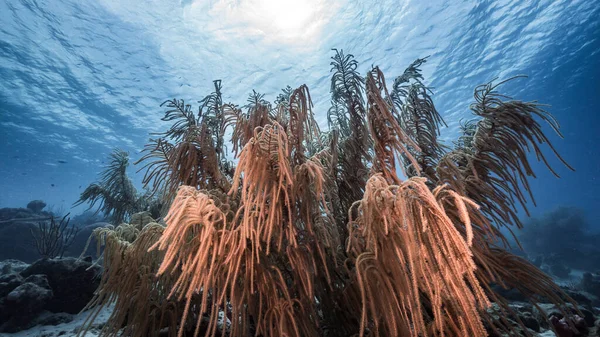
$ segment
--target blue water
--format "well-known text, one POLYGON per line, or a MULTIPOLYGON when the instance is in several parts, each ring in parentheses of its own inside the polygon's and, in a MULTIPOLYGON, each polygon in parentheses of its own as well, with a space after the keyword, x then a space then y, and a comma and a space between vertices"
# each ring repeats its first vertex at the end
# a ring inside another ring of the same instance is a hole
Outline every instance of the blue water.
MULTIPOLYGON (((582 207, 591 224, 600 224, 600 43, 600 1, 520 1, 332 1, 312 0, 305 6, 296 1, 239 0, 235 1, 0 0, 0 207, 19 207, 34 199, 42 199, 54 207, 69 209, 85 186, 95 180, 108 153, 116 146, 129 151, 136 160, 150 132, 162 131, 160 102, 170 98, 183 98, 194 103, 212 91, 212 79, 223 79, 224 100, 244 104, 247 94, 254 88, 272 101, 282 87, 307 84, 311 90, 317 116, 322 124, 329 104, 329 60, 332 48, 341 48, 355 55, 364 74, 371 65, 379 65, 390 81, 417 57, 431 56, 423 68, 427 83, 436 88, 435 103, 450 127, 442 134, 447 141, 455 137, 459 120, 470 116, 468 108, 476 84, 521 73, 530 76, 505 85, 503 91, 518 98, 544 102, 561 123, 564 141, 549 133, 556 147, 578 171, 572 173, 552 159, 562 179, 556 179, 540 165, 535 164, 539 178, 531 183, 538 203, 534 216, 564 204, 582 207)), ((139 187, 140 176, 134 178, 139 187)))

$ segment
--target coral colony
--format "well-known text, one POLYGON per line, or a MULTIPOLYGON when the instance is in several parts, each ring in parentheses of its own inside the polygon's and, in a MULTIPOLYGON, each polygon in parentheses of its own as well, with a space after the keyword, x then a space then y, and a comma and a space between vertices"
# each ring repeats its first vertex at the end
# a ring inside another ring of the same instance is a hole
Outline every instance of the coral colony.
MULTIPOLYGON (((215 81, 215 91, 201 101, 198 111, 177 98, 167 101, 163 120, 171 123, 171 128, 149 140, 141 160, 147 194, 140 196, 126 176, 127 153, 116 151, 100 182, 85 189, 79 202, 99 202, 103 211, 113 216, 113 226, 99 228, 93 233, 104 250, 104 272, 99 289, 90 305, 89 330, 96 314, 108 304, 114 304, 112 316, 101 332, 105 336, 157 336, 161 331, 172 336, 414 336, 483 336, 503 333, 530 334, 518 317, 516 326, 504 318, 516 316, 506 300, 491 287, 514 288, 533 303, 541 296, 553 303, 567 316, 567 304, 575 304, 551 279, 528 261, 510 253, 502 229, 523 226, 515 213, 531 196, 527 178, 533 175, 528 158, 529 150, 545 162, 543 144, 562 161, 544 134, 540 122, 546 122, 558 133, 558 123, 536 103, 513 100, 496 91, 503 82, 493 82, 476 87, 472 106, 473 120, 463 123, 460 136, 453 144, 442 145, 438 139, 443 122, 435 107, 419 68, 427 60, 418 59, 390 83, 376 66, 363 77, 357 71, 358 64, 352 55, 336 50, 332 58, 331 101, 326 132, 314 119, 308 87, 286 88, 272 105, 254 91, 244 107, 221 101, 221 81, 215 81), (162 220, 133 220, 131 215, 153 205, 153 216, 162 220)), ((574 327, 570 320, 552 325, 574 327)))

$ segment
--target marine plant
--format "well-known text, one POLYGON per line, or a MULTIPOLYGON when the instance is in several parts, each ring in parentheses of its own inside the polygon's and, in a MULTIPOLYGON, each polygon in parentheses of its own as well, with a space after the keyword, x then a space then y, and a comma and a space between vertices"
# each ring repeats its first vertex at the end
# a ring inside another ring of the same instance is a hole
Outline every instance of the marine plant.
POLYGON ((65 252, 72 244, 75 237, 80 229, 73 224, 69 227, 70 218, 68 213, 57 222, 54 216, 51 216, 50 221, 46 221, 38 222, 37 227, 31 229, 31 234, 33 238, 33 244, 42 258, 49 258, 51 259, 57 257, 62 258, 65 252))
POLYGON ((477 87, 471 109, 476 119, 463 124, 462 134, 452 147, 441 146, 438 137, 443 121, 435 107, 419 68, 427 59, 418 59, 388 87, 382 71, 375 66, 363 78, 357 71, 358 64, 352 55, 336 50, 332 59, 331 108, 328 113, 329 131, 322 132, 314 118, 309 90, 304 84, 295 90, 285 89, 273 106, 254 90, 245 107, 222 103, 220 81, 215 81, 215 92, 202 101, 197 114, 181 100, 169 100, 163 120, 174 122, 171 128, 146 147, 144 182, 170 200, 164 226, 153 222, 140 229, 131 225, 96 230, 99 244, 104 245, 104 275, 96 297, 89 307, 94 308, 90 320, 108 303, 116 304, 110 320, 101 333, 105 336, 158 336, 162 330, 172 336, 201 336, 483 336, 501 331, 529 333, 492 284, 518 289, 535 305, 536 296, 544 296, 561 308, 572 301, 550 278, 527 261, 510 253, 500 227, 521 227, 516 211, 531 195, 527 178, 533 175, 528 156, 530 148, 543 161, 542 143, 551 146, 538 121, 548 122, 558 133, 558 125, 537 103, 514 100, 497 92, 500 82, 493 82, 477 87), (229 133, 236 165, 226 160, 225 136, 229 133), (491 302, 497 303, 499 321, 493 319, 491 302))
POLYGON ((85 203, 89 203, 89 209, 91 209, 98 203, 99 205, 98 210, 111 218, 111 222, 119 224, 135 213, 145 210, 150 200, 147 196, 139 194, 128 176, 126 171, 129 164, 129 156, 127 152, 116 148, 109 156, 110 162, 101 174, 101 178, 99 182, 90 184, 81 194, 79 199, 75 202, 75 206, 85 203))
POLYGON ((151 139, 144 149, 145 155, 135 164, 144 163, 140 170, 146 170, 143 180, 144 185, 150 187, 152 193, 167 201, 173 198, 179 186, 183 185, 201 188, 214 188, 218 184, 228 184, 227 175, 231 176, 230 164, 225 157, 225 149, 222 124, 226 110, 223 105, 221 95, 221 80, 214 81, 215 91, 201 101, 199 111, 195 114, 190 104, 186 104, 184 100, 171 99, 160 104, 168 108, 162 121, 172 122, 172 126, 165 132, 157 135, 151 139))

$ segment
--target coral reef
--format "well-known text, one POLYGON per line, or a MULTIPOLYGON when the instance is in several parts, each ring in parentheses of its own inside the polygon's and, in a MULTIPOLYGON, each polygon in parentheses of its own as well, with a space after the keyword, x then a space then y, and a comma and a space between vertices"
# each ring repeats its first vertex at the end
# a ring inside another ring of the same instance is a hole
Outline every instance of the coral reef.
POLYGON ((549 124, 558 134, 558 124, 538 103, 514 100, 496 91, 505 81, 487 83, 476 88, 471 109, 475 119, 463 124, 461 137, 450 147, 441 146, 437 137, 444 123, 436 110, 419 68, 427 60, 418 59, 388 87, 383 72, 375 66, 363 77, 356 71, 358 64, 352 55, 336 50, 332 59, 331 108, 328 113, 329 131, 322 131, 314 119, 308 87, 285 88, 273 106, 254 90, 243 107, 221 101, 221 81, 215 81, 215 91, 203 100, 197 113, 181 99, 163 102, 168 109, 162 119, 173 125, 146 146, 143 158, 144 184, 161 198, 168 211, 162 223, 142 220, 148 215, 131 217, 132 222, 93 230, 99 247, 103 247, 104 272, 99 289, 88 307, 92 309, 87 329, 97 313, 110 303, 116 304, 110 320, 100 333, 105 336, 218 335, 241 336, 439 336, 530 335, 544 325, 560 334, 565 326, 574 332, 585 315, 570 296, 534 265, 505 249, 510 245, 500 228, 512 229, 524 226, 515 213, 533 197, 527 180, 533 173, 528 155, 531 150, 552 172, 541 146, 545 145, 568 167, 543 133, 541 122, 549 124), (533 311, 521 315, 494 286, 515 291, 538 310, 541 297, 557 312, 554 316, 539 310, 539 328, 533 321, 533 311), (238 163, 227 161, 224 135, 231 135, 232 153, 238 163))

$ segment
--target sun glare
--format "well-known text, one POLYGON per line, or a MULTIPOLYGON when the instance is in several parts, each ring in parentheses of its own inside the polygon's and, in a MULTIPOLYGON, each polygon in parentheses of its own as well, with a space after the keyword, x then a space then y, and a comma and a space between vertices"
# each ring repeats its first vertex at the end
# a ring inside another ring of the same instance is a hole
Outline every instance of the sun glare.
POLYGON ((317 4, 312 1, 284 0, 256 0, 256 8, 258 12, 264 15, 266 20, 270 20, 275 30, 286 35, 301 35, 306 26, 309 22, 311 17, 315 14, 314 12, 317 8, 317 4))
POLYGON ((238 39, 247 37, 251 39, 259 39, 266 43, 283 43, 287 45, 308 46, 307 41, 318 41, 320 33, 334 15, 339 7, 340 0, 219 0, 209 4, 204 0, 196 0, 185 9, 188 17, 203 31, 210 30, 213 36, 225 40, 238 39), (209 21, 204 20, 208 17, 209 21))

